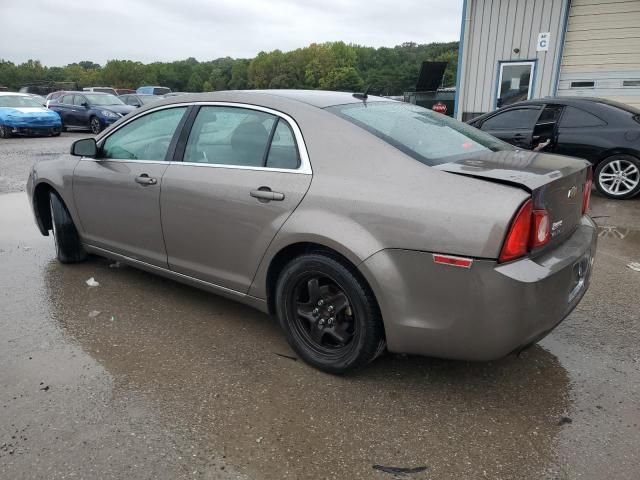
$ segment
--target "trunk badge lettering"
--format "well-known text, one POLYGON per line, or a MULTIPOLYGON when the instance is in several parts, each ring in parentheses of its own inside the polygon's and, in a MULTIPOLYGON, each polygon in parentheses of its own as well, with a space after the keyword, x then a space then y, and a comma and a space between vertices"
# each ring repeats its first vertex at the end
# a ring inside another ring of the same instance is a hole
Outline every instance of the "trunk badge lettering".
POLYGON ((567 198, 572 199, 576 197, 577 191, 577 187, 575 186, 573 186, 568 190, 567 194, 567 198))
POLYGON ((552 237, 557 235, 560 233, 562 225, 563 225, 563 220, 558 220, 560 221, 554 222, 553 221, 551 229, 552 235, 552 237))

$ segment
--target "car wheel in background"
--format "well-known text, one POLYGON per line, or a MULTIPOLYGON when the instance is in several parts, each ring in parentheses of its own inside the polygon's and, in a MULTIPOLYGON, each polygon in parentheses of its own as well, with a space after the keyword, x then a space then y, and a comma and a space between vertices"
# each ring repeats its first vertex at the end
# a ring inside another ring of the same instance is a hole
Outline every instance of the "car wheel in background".
POLYGON ((353 268, 332 257, 321 252, 299 256, 292 260, 281 273, 276 286, 276 310, 279 322, 290 345, 303 360, 317 368, 329 373, 340 374, 365 366, 384 350, 385 345, 383 324, 377 303, 369 287, 353 268))
POLYGON ((77 230, 69 213, 66 207, 58 195, 52 192, 50 195, 50 207, 52 219, 52 228, 57 258, 62 263, 75 263, 80 262, 86 259, 87 254, 82 245, 77 230))
POLYGON ((610 198, 617 199, 625 199, 632 198, 640 192, 640 160, 630 155, 615 155, 601 161, 597 166, 595 170, 595 181, 596 187, 600 193, 610 198))
POLYGON ((93 134, 99 134, 102 130, 102 125, 100 121, 97 117, 91 117, 89 124, 91 130, 93 134))
POLYGON ((4 125, 0 124, 0 138, 10 138, 12 135, 11 129, 8 127, 4 125))

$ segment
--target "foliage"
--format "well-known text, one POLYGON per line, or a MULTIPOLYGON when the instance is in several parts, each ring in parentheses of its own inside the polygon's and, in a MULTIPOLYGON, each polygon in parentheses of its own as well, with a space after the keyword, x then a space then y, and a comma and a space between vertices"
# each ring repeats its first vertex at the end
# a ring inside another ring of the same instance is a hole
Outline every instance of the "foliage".
POLYGON ((385 95, 398 95, 415 87, 422 60, 449 61, 442 86, 451 86, 455 84, 458 48, 458 42, 422 44, 407 43, 391 48, 386 47, 376 48, 347 44, 342 41, 310 45, 306 47, 287 52, 280 51, 262 52, 252 59, 234 59, 227 57, 201 63, 194 58, 166 63, 158 62, 149 64, 128 60, 109 60, 104 66, 85 60, 62 67, 46 67, 36 60, 30 60, 19 65, 0 59, 0 85, 15 89, 30 83, 44 81, 76 81, 80 87, 91 86, 112 86, 116 88, 135 88, 141 85, 160 85, 169 87, 176 91, 207 91, 233 89, 274 88, 298 88, 358 91, 368 86, 370 92, 385 95))

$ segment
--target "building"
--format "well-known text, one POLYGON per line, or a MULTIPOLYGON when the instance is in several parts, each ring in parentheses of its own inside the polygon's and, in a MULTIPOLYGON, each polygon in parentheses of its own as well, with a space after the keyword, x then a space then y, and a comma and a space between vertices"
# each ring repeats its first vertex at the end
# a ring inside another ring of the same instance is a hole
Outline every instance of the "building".
POLYGON ((504 105, 527 99, 551 96, 585 96, 602 97, 640 107, 640 0, 464 0, 458 64, 455 117, 466 120, 504 105))

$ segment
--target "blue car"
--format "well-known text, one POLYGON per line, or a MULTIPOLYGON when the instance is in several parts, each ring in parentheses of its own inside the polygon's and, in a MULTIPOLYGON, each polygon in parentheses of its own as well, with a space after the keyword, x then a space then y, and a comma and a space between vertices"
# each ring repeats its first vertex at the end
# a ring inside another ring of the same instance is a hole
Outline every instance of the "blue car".
POLYGON ((93 134, 98 134, 105 128, 136 108, 125 104, 117 97, 108 93, 69 91, 49 103, 49 108, 57 112, 62 120, 62 129, 78 128, 91 130, 93 134))
POLYGON ((15 134, 26 135, 51 135, 56 136, 60 135, 62 125, 60 117, 57 113, 44 107, 37 101, 26 94, 7 92, 0 92, 0 138, 8 138, 15 134))

